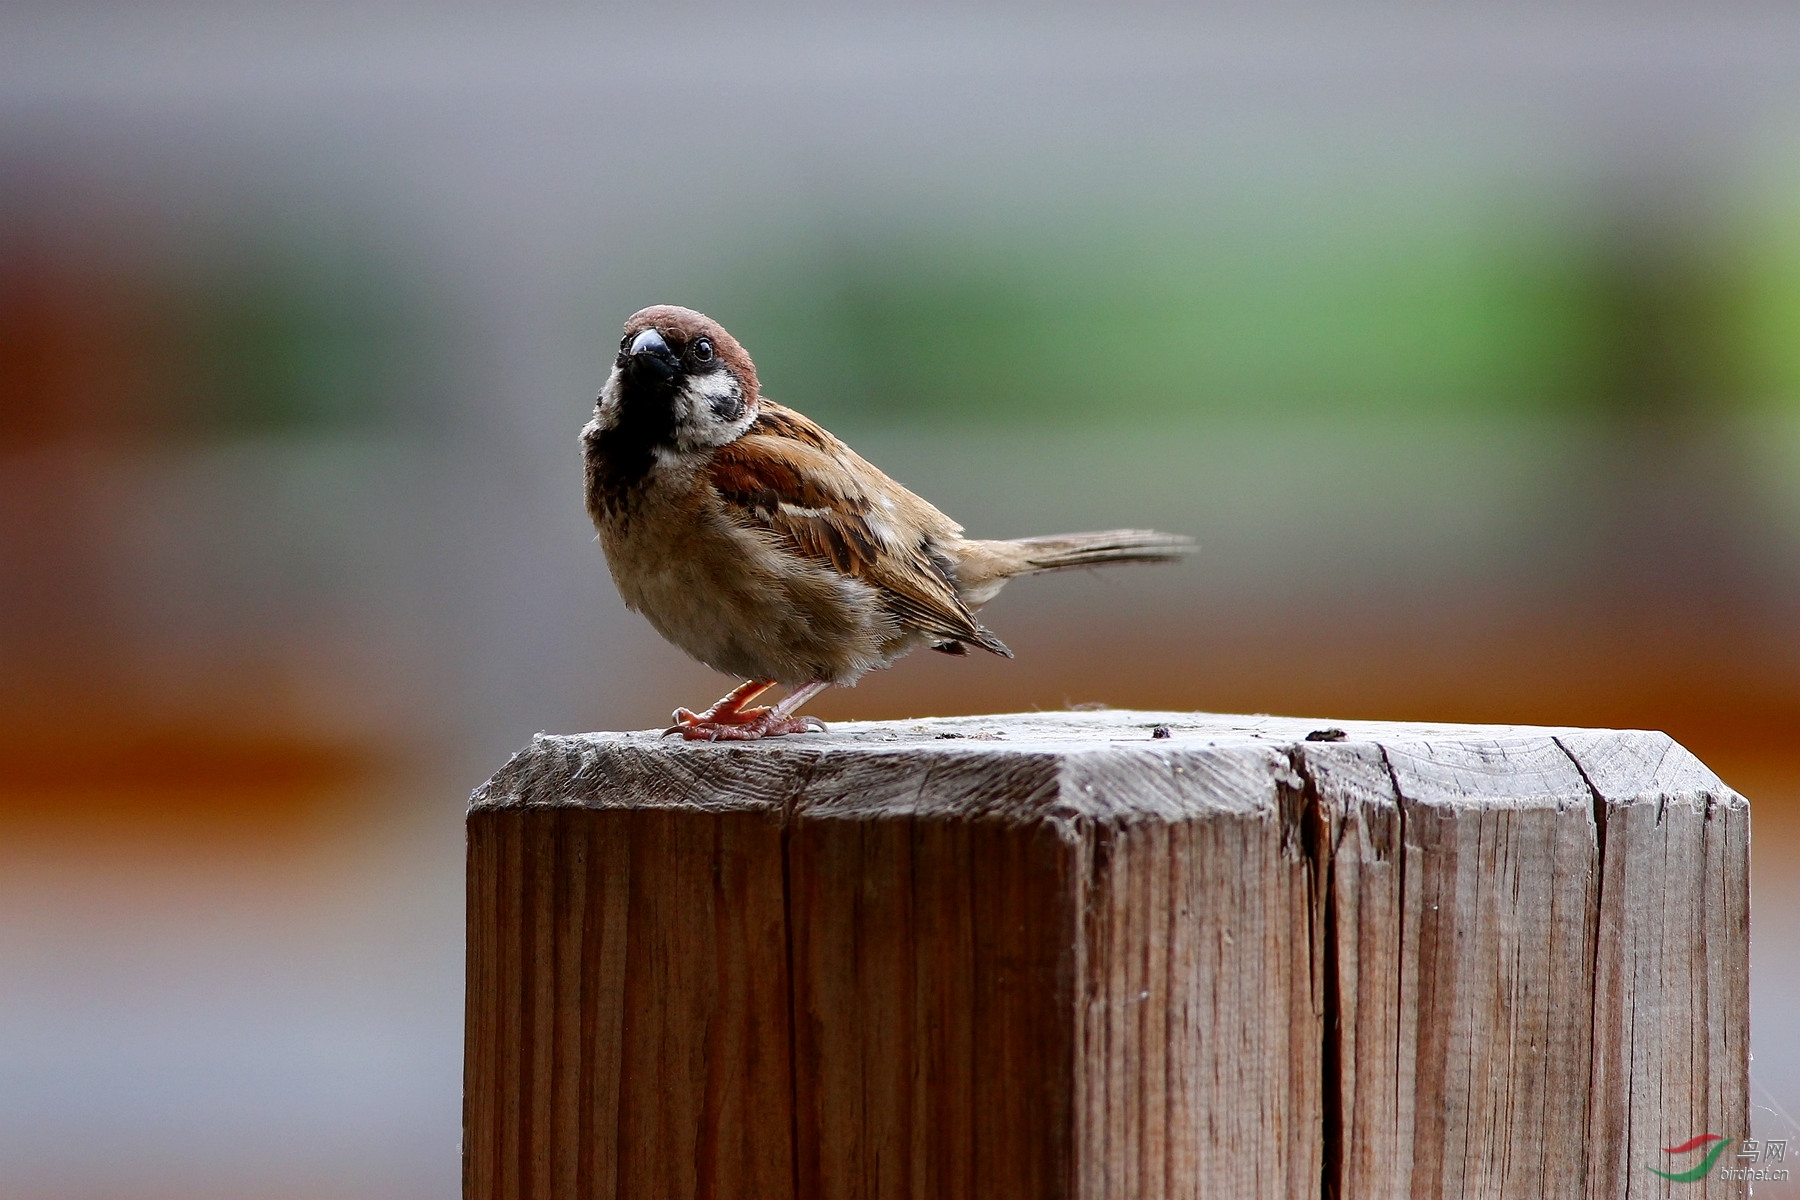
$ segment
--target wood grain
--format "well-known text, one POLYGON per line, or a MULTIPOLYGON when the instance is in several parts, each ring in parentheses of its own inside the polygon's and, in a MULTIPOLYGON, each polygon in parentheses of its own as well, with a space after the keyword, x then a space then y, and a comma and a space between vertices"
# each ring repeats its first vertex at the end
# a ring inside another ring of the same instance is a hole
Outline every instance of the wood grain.
POLYGON ((1057 762, 1048 756, 962 756, 926 773, 905 756, 876 755, 862 760, 820 762, 793 814, 790 851, 800 1194, 839 1196, 1069 1195, 1072 1052, 1073 961, 1081 897, 1078 847, 1052 823, 950 818, 959 798, 1008 794, 1024 799, 1054 791, 1057 762))
POLYGON ((780 826, 761 813, 715 813, 700 821, 673 809, 633 811, 560 807, 476 810, 469 819, 471 929, 465 1093, 465 1195, 519 1197, 793 1194, 790 1055, 780 826))
POLYGON ((1649 1172, 1647 1164, 1675 1171, 1692 1163, 1669 1164, 1658 1150, 1706 1132, 1739 1139, 1748 1134, 1748 804, 1667 735, 1631 731, 1620 733, 1571 732, 1558 738, 1588 780, 1598 801, 1605 851, 1599 914, 1600 943, 1595 968, 1593 1091, 1595 1102, 1588 1143, 1591 1196, 1742 1196, 1746 1186, 1716 1177, 1677 1185, 1649 1172))
MULTIPOLYGON (((1652 734, 1103 712, 841 725, 828 734, 725 747, 668 742, 648 734, 539 737, 476 794, 470 811, 465 1196, 1661 1196, 1657 1148, 1706 1131, 1741 1137, 1747 1116, 1747 805, 1665 737, 1652 734)), ((1715 1180, 1680 1194, 1741 1194, 1715 1180)))
POLYGON ((1581 1194, 1588 1083, 1583 1065, 1590 1057, 1594 901, 1597 889, 1597 845, 1591 800, 1579 774, 1551 738, 1384 746, 1402 805, 1406 881, 1400 943, 1413 946, 1404 968, 1401 1020, 1418 1024, 1414 1071, 1413 1188, 1428 1194, 1538 1197, 1581 1194))
POLYGON ((1082 1093, 1081 1196, 1284 1196, 1316 1190, 1320 1176, 1319 1058, 1323 1035, 1309 932, 1313 866, 1282 808, 1283 792, 1297 783, 1286 755, 1274 747, 1160 749, 1151 747, 1093 752, 1067 760, 1064 787, 1093 816, 1087 825, 1088 892, 1078 1090, 1082 1093))
POLYGON ((1405 850, 1401 808, 1385 755, 1378 744, 1306 744, 1294 752, 1322 826, 1321 855, 1326 876, 1321 963, 1325 1039, 1321 1075, 1322 1175, 1345 1200, 1412 1195, 1413 1135, 1418 1033, 1417 988, 1409 980, 1416 972, 1416 943, 1402 942, 1405 850))

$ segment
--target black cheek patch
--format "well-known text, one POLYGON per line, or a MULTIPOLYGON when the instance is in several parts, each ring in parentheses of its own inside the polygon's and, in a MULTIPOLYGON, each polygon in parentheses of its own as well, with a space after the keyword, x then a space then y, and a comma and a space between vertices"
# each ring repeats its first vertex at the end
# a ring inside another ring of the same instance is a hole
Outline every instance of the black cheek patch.
POLYGON ((734 422, 742 416, 745 409, 744 403, 740 397, 734 395, 725 397, 716 398, 711 401, 711 409, 713 413, 719 420, 727 422, 734 422))

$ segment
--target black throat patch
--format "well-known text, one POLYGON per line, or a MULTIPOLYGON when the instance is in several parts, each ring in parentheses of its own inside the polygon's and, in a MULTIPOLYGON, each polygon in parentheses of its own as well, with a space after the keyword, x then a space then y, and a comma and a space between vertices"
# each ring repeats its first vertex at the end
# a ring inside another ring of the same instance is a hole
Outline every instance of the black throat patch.
POLYGON ((597 516, 603 512, 623 514, 654 464, 656 449, 675 444, 674 381, 635 379, 628 375, 621 379, 617 422, 612 428, 596 430, 584 439, 588 507, 597 516))

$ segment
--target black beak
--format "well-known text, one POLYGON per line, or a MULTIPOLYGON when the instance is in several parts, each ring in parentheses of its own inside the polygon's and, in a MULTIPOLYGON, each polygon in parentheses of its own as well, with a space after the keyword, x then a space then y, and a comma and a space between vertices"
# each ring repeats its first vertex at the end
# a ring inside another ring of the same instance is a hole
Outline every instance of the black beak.
POLYGON ((659 333, 653 329, 646 329, 633 338, 626 351, 624 365, 634 374, 665 382, 673 378, 679 361, 659 333))

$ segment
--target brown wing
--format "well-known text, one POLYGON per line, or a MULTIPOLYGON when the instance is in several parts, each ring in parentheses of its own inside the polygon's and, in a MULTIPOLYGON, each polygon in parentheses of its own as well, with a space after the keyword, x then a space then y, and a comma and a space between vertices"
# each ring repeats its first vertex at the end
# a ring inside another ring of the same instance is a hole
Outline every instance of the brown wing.
POLYGON ((890 611, 904 624, 950 643, 969 643, 1010 656, 1003 644, 982 628, 956 594, 948 560, 932 552, 933 540, 956 537, 961 528, 856 455, 838 439, 803 416, 764 400, 757 420, 744 435, 715 452, 709 475, 730 516, 746 525, 775 533, 795 554, 879 588, 890 611))

